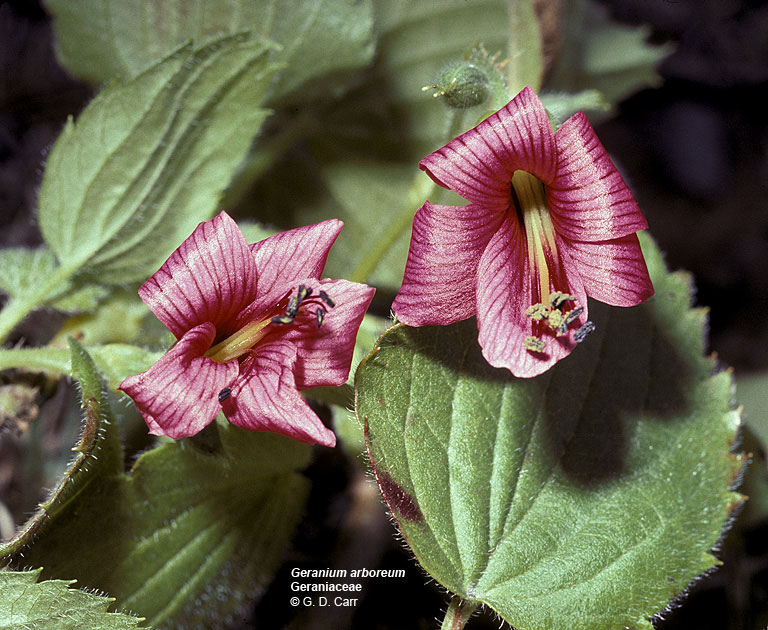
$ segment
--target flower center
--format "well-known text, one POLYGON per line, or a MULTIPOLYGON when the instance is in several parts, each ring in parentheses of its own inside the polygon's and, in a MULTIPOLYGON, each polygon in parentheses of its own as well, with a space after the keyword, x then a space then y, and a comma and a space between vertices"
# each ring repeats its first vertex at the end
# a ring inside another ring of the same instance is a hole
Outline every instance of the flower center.
MULTIPOLYGON (((560 267, 560 262, 555 237, 555 232, 546 199, 544 184, 534 176, 525 171, 517 170, 512 176, 512 197, 523 225, 526 238, 529 265, 538 280, 538 285, 533 292, 534 296, 538 293, 539 302, 533 304, 526 309, 525 314, 533 320, 533 327, 540 335, 526 337, 523 343, 524 348, 532 352, 545 353, 546 345, 543 335, 559 337, 568 333, 569 326, 577 321, 584 309, 576 305, 574 296, 559 290, 555 286, 557 279, 551 279, 551 272, 557 273, 560 267)), ((575 340, 580 343, 594 328, 594 324, 588 321, 576 331, 575 340)))
POLYGON ((521 215, 527 242, 527 250, 530 267, 534 269, 539 282, 539 298, 545 306, 550 306, 550 264, 559 267, 559 258, 555 240, 555 233, 548 208, 544 186, 542 182, 526 171, 518 170, 512 176, 512 192, 521 215))
MULTIPOLYGON (((299 312, 300 306, 318 302, 312 298, 313 288, 300 285, 295 296, 290 297, 284 315, 275 316, 279 305, 260 319, 249 322, 230 336, 211 347, 204 355, 212 360, 223 363, 240 357, 251 349, 270 332, 269 325, 288 325, 293 323, 299 312)), ((319 291, 317 298, 325 305, 331 309, 336 303, 323 291, 319 291)), ((315 315, 318 327, 322 326, 324 322, 326 311, 322 306, 316 306, 315 315)))

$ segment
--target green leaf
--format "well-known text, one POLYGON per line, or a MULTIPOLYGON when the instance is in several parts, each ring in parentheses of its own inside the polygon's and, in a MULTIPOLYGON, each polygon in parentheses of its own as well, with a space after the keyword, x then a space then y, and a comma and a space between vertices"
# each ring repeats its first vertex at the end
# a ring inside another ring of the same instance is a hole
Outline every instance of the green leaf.
POLYGON ((135 290, 128 291, 116 289, 100 303, 94 312, 80 314, 69 318, 59 329, 49 344, 55 346, 70 336, 74 337, 86 346, 131 342, 144 335, 142 326, 149 312, 146 306, 139 298, 135 290))
POLYGON ((743 407, 743 413, 746 423, 760 440, 764 446, 768 446, 768 372, 737 375, 736 382, 736 399, 743 407))
POLYGON ((168 443, 141 455, 128 474, 123 472, 122 452, 97 370, 85 351, 73 341, 72 365, 82 389, 85 424, 77 456, 58 488, 19 534, 0 549, 0 559, 24 566, 44 566, 43 578, 76 579, 85 586, 105 591, 116 598, 118 605, 143 615, 152 626, 220 628, 227 619, 259 597, 279 566, 308 494, 308 481, 296 472, 308 465, 311 448, 278 435, 249 432, 227 424, 217 429, 215 424, 195 439, 168 443))
POLYGON ((507 3, 501 0, 434 0, 415 2, 400 0, 375 3, 378 55, 361 82, 339 102, 310 111, 300 122, 309 138, 310 156, 286 160, 264 177, 253 195, 254 209, 260 219, 286 227, 316 222, 334 216, 343 220, 346 226, 330 255, 327 274, 337 277, 348 277, 394 291, 401 284, 413 215, 424 201, 442 202, 432 193, 434 184, 416 168, 419 160, 458 133, 474 125, 483 112, 483 107, 474 107, 458 115, 421 88, 435 82, 445 65, 464 59, 466 53, 481 41, 490 55, 498 52, 503 59, 510 44, 508 40, 510 19, 507 3))
MULTIPOLYGON (((110 344, 90 346, 87 349, 101 374, 103 374, 111 388, 115 390, 126 377, 145 371, 165 353, 128 344, 112 343, 110 344)), ((49 372, 59 376, 66 376, 72 371, 71 352, 65 348, 53 347, 38 348, 0 349, 0 370, 19 368, 49 372)))
POLYGON ((569 0, 566 4, 562 19, 564 37, 557 61, 545 85, 547 89, 577 93, 583 90, 596 90, 601 93, 606 101, 614 104, 645 87, 658 85, 661 80, 655 68, 671 50, 668 45, 655 45, 647 43, 649 29, 644 27, 632 27, 619 24, 611 20, 606 7, 592 0, 569 0))
POLYGON ((67 587, 75 581, 51 580, 37 583, 41 569, 34 571, 19 572, 11 571, 0 571, 0 630, 81 630, 85 628, 97 628, 101 630, 120 630, 134 628, 143 619, 120 613, 108 613, 107 609, 113 599, 67 587))
MULTIPOLYGON (((334 143, 357 148, 360 153, 381 158, 415 162, 451 139, 451 127, 455 112, 421 89, 435 82, 447 64, 464 59, 467 52, 480 42, 491 56, 498 52, 503 59, 509 46, 510 15, 507 2, 500 0, 424 0, 416 3, 406 0, 376 2, 376 29, 379 45, 374 65, 365 73, 365 82, 348 95, 324 124, 323 131, 334 143)), ((466 129, 478 122, 467 115, 466 129)), ((532 47, 530 42, 515 42, 524 48, 532 47)), ((477 117, 483 113, 475 108, 470 111, 477 117)))
POLYGON ((367 426, 369 453, 379 485, 400 530, 422 566, 441 584, 464 599, 486 603, 514 627, 555 630, 586 626, 593 630, 624 628, 651 630, 650 619, 682 593, 695 578, 719 564, 712 552, 741 497, 731 490, 745 459, 731 452, 739 425, 739 414, 730 407, 731 373, 713 373, 713 359, 703 357, 703 310, 690 310, 690 279, 685 275, 667 273, 656 247, 643 235, 645 251, 657 295, 639 308, 612 308, 592 301, 589 312, 598 329, 566 359, 535 379, 515 379, 507 370, 491 368, 481 355, 474 319, 444 327, 410 328, 398 325, 383 335, 376 350, 361 364, 356 377, 356 413, 367 426))
POLYGON ((271 60, 288 66, 271 88, 271 98, 306 101, 336 92, 348 82, 350 71, 366 66, 373 53, 371 0, 301 0, 285 3, 277 0, 167 0, 163 2, 111 0, 46 0, 45 5, 53 15, 59 60, 71 72, 94 83, 101 83, 116 76, 133 77, 154 61, 167 55, 176 47, 190 40, 200 46, 224 35, 250 30, 257 37, 273 41, 280 46, 272 52, 271 60))
POLYGON ((103 90, 81 114, 76 124, 70 119, 49 156, 40 191, 39 225, 46 241, 61 265, 71 273, 84 267, 104 284, 141 280, 152 274, 199 222, 212 216, 222 193, 269 112, 259 106, 276 68, 267 62, 267 46, 242 34, 216 41, 195 52, 186 46, 126 84, 114 83, 103 90))
POLYGON ((35 249, 20 247, 0 249, 0 268, 4 270, 0 277, 0 290, 13 300, 26 300, 32 297, 37 300, 35 307, 40 308, 47 306, 66 312, 80 312, 93 310, 102 299, 109 293, 109 289, 97 285, 70 280, 65 281, 52 288, 48 293, 37 298, 38 288, 57 270, 56 258, 48 248, 42 247, 35 249))

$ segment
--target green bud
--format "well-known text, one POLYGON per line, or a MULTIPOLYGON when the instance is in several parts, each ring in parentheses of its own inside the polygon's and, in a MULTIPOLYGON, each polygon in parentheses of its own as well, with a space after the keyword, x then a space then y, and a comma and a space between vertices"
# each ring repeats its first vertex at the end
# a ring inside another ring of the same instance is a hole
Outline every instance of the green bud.
POLYGON ((467 61, 452 64, 442 71, 435 85, 423 88, 424 90, 433 89, 438 90, 434 93, 435 97, 444 97, 446 104, 452 108, 465 109, 479 105, 488 100, 491 88, 489 79, 484 71, 476 65, 467 61))

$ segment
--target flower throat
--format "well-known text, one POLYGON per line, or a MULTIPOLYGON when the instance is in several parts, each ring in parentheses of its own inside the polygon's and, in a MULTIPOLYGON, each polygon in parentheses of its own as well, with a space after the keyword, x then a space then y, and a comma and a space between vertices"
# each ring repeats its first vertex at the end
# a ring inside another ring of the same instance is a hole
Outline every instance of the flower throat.
MULTIPOLYGON (((300 285, 295 296, 290 296, 284 315, 272 315, 276 312, 273 311, 262 319, 258 319, 250 322, 228 337, 213 346, 206 352, 205 356, 215 361, 223 363, 240 357, 256 345, 269 331, 268 325, 288 325, 293 323, 299 312, 300 306, 308 304, 313 293, 313 288, 300 285)), ((329 309, 335 306, 335 302, 326 292, 321 290, 316 297, 329 309)), ((327 311, 323 306, 317 306, 315 313, 318 328, 323 325, 327 311)))
MULTIPOLYGON (((544 334, 559 337, 568 333, 568 327, 580 317, 585 308, 575 305, 575 296, 558 290, 550 291, 550 284, 555 285, 551 278, 551 271, 556 271, 561 267, 555 239, 555 233, 546 199, 544 184, 538 179, 526 171, 518 170, 512 175, 511 198, 517 212, 519 222, 523 227, 526 239, 528 261, 538 280, 538 302, 533 304, 526 309, 525 314, 534 321, 534 329, 539 328, 540 336, 527 336, 523 342, 523 347, 532 352, 544 352, 546 348, 544 334), (535 326, 536 321, 544 325, 535 326)), ((594 328, 593 322, 587 322, 576 331, 575 340, 580 343, 594 328)), ((532 294, 536 295, 535 288, 532 294)))

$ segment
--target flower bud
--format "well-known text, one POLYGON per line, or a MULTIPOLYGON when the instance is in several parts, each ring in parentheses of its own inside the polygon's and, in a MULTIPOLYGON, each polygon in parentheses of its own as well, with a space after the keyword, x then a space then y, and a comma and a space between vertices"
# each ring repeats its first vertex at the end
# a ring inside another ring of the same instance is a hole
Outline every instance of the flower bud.
POLYGON ((491 89, 490 82, 485 72, 475 64, 467 61, 452 64, 442 71, 435 85, 423 89, 436 89, 435 97, 442 96, 448 106, 458 109, 466 109, 483 103, 489 98, 491 89))

